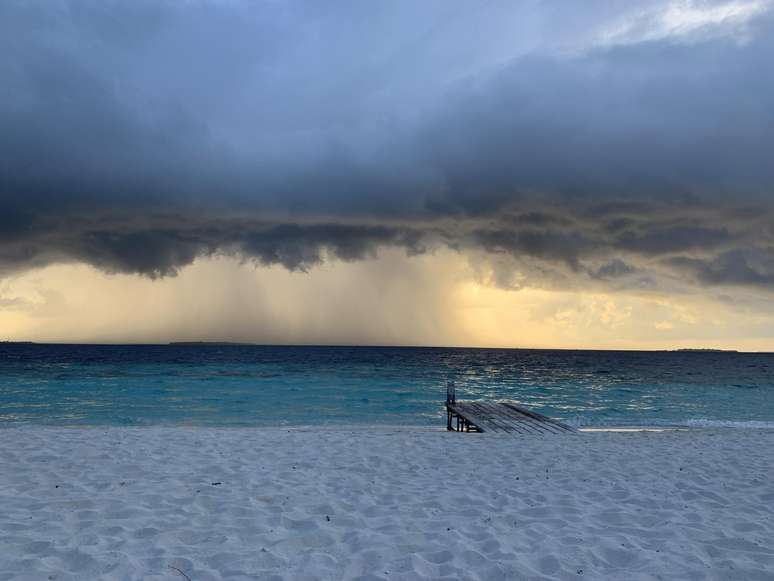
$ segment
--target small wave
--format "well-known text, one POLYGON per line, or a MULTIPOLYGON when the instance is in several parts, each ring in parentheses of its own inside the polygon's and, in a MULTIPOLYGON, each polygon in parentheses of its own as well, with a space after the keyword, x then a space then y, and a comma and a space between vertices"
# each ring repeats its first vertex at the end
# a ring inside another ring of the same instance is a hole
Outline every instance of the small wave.
POLYGON ((686 420, 685 425, 692 427, 719 427, 742 428, 753 428, 774 429, 774 421, 764 421, 750 420, 744 421, 722 420, 698 419, 686 420))
POLYGON ((650 427, 659 428, 675 427, 700 428, 726 428, 749 429, 774 429, 774 421, 750 420, 722 420, 701 418, 680 420, 665 420, 659 419, 623 421, 607 421, 577 417, 570 419, 562 420, 567 424, 575 428, 608 428, 637 427, 646 428, 650 427))

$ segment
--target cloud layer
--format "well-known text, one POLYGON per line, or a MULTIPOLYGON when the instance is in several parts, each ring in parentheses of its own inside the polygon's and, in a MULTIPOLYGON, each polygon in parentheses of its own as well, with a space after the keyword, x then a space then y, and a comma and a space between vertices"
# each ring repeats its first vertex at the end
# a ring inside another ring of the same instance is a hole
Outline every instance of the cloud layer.
POLYGON ((492 260, 496 284, 504 287, 593 285, 672 289, 680 285, 774 288, 773 164, 774 138, 774 20, 768 2, 620 3, 494 3, 485 11, 475 2, 339 4, 331 10, 300 2, 90 2, 9 0, 0 7, 0 275, 59 262, 85 262, 107 271, 167 277, 202 256, 223 255, 305 271, 332 257, 347 261, 367 259, 389 246, 417 255, 445 247, 492 260))

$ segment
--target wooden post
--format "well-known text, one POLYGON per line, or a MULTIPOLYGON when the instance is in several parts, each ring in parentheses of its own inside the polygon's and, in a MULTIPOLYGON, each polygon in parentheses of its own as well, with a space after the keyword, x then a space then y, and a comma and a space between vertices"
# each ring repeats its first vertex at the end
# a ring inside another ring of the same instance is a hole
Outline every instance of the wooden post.
MULTIPOLYGON (((449 381, 447 384, 447 397, 446 401, 447 417, 447 431, 452 431, 452 418, 455 414, 451 411, 450 406, 456 405, 456 396, 455 387, 453 382, 449 381)), ((457 417, 458 432, 459 430, 459 417, 457 417)))

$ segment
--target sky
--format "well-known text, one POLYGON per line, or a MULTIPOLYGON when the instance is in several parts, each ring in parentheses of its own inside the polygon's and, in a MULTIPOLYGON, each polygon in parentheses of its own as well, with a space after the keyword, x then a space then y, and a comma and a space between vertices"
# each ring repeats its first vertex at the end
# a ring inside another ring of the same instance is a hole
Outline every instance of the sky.
POLYGON ((0 11, 0 339, 77 342, 156 342, 198 340, 282 343, 653 349, 695 347, 774 350, 774 11, 774 0, 662 1, 343 1, 330 4, 276 0, 3 0, 0 11))

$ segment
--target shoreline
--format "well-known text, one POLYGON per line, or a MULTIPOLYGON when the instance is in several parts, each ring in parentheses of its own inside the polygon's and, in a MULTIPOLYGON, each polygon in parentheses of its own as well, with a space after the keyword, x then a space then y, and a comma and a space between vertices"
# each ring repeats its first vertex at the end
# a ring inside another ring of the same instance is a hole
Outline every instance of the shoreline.
MULTIPOLYGON (((170 430, 223 430, 268 431, 298 431, 307 432, 311 431, 330 432, 346 431, 365 432, 388 432, 447 433, 446 427, 439 422, 438 426, 428 425, 376 423, 370 424, 311 424, 261 425, 247 426, 243 425, 169 424, 126 425, 112 424, 68 424, 29 422, 0 422, 0 431, 9 430, 33 430, 37 429, 56 430, 151 430, 155 429, 170 430)), ((579 426, 565 421, 579 433, 618 432, 709 431, 774 431, 774 421, 699 420, 695 422, 678 423, 628 424, 584 424, 579 426)), ((468 435, 476 435, 474 431, 468 435)))

